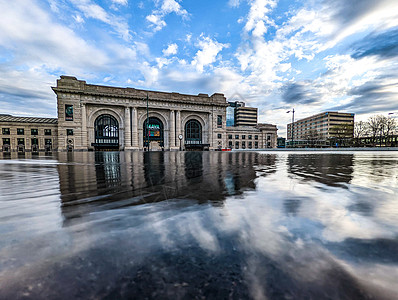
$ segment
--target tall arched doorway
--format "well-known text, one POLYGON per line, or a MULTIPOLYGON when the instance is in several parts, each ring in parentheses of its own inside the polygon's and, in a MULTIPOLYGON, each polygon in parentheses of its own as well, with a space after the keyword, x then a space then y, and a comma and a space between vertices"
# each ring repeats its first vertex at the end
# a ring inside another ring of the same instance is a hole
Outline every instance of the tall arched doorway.
POLYGON ((185 127, 185 149, 188 150, 203 150, 204 146, 205 146, 202 142, 202 127, 199 121, 194 119, 191 119, 186 122, 185 127))
POLYGON ((119 150, 119 126, 118 122, 114 116, 108 114, 104 114, 97 117, 94 124, 95 136, 95 143, 92 143, 96 150, 119 150))
POLYGON ((164 149, 164 128, 163 124, 161 120, 155 117, 149 117, 148 120, 148 124, 146 119, 144 122, 143 127, 144 136, 143 134, 143 140, 144 148, 148 149, 148 145, 149 146, 149 150, 156 151, 160 151, 164 149))

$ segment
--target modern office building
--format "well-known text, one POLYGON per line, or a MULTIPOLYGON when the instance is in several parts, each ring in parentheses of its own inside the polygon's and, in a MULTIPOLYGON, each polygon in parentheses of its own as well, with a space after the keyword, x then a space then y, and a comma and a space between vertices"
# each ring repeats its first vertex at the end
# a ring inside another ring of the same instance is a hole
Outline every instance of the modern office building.
POLYGON ((236 101, 232 102, 228 101, 228 106, 226 110, 226 116, 227 120, 226 125, 227 127, 231 127, 236 126, 235 122, 235 118, 236 110, 238 107, 244 107, 245 105, 245 103, 240 101, 236 101))
POLYGON ((296 147, 310 147, 315 146, 322 147, 330 146, 330 140, 334 138, 339 138, 344 139, 349 138, 353 138, 354 122, 354 113, 344 113, 328 111, 295 121, 294 123, 289 123, 287 127, 287 141, 286 145, 290 148, 293 144, 296 147))
POLYGON ((235 126, 256 126, 257 124, 257 118, 258 110, 257 108, 241 106, 242 107, 237 107, 235 111, 235 126))
MULTIPOLYGON (((27 125, 25 132, 25 151, 31 151, 31 145, 26 142, 28 130, 37 128, 44 135, 45 126, 51 127, 53 136, 52 145, 52 150, 65 151, 121 150, 216 150, 228 148, 230 143, 228 137, 231 132, 240 131, 234 135, 239 136, 239 140, 243 140, 243 136, 253 135, 253 141, 251 145, 239 142, 239 148, 259 148, 276 147, 277 129, 275 125, 265 124, 256 124, 252 127, 248 126, 226 128, 226 108, 229 106, 223 94, 216 93, 210 96, 206 94, 190 95, 105 86, 87 84, 86 82, 70 76, 61 76, 53 90, 57 96, 57 104, 58 118, 49 120, 40 127, 36 126, 34 122, 27 125), (254 134, 258 139, 258 144, 254 143, 254 134)), ((0 120, 0 125, 2 129, 1 146, 8 145, 7 132, 16 134, 11 139, 6 151, 18 151, 17 129, 22 128, 20 122, 8 122, 0 120)), ((40 136, 43 140, 39 140, 39 150, 43 150, 46 141, 40 136)))

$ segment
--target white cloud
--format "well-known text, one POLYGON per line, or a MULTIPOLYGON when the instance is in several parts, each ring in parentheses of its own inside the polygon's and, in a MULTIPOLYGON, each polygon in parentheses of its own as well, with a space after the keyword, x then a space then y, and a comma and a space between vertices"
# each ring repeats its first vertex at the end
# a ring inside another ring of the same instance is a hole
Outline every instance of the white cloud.
POLYGON ((258 37, 262 37, 267 30, 266 25, 273 25, 273 21, 266 15, 276 6, 277 2, 276 0, 255 0, 251 2, 251 7, 248 15, 248 19, 244 30, 248 32, 252 31, 253 36, 258 37))
POLYGON ((224 48, 228 48, 230 44, 223 44, 211 39, 210 37, 204 37, 202 33, 197 46, 200 50, 198 50, 191 64, 196 67, 197 71, 202 72, 204 67, 211 64, 215 62, 218 54, 224 48))
POLYGON ((35 65, 44 65, 48 68, 55 69, 62 67, 69 71, 77 71, 77 69, 90 67, 95 68, 99 65, 106 64, 108 59, 106 54, 102 51, 90 45, 83 39, 76 35, 71 29, 52 22, 48 14, 43 10, 37 6, 31 5, 27 6, 25 1, 17 0, 10 3, 0 3, 0 9, 3 13, 3 17, 0 20, 0 45, 6 49, 12 50, 14 54, 14 59, 20 63, 30 66, 35 65))
POLYGON ((116 31, 123 39, 127 41, 131 40, 130 31, 127 22, 123 21, 119 18, 112 15, 107 12, 99 5, 94 3, 90 0, 71 0, 72 3, 84 14, 86 18, 91 18, 99 20, 113 27, 116 31))
POLYGON ((188 16, 188 12, 184 9, 183 9, 179 3, 174 0, 164 0, 161 7, 160 12, 163 14, 161 15, 166 15, 172 13, 172 12, 176 13, 176 14, 184 17, 188 16))
POLYGON ((228 3, 229 6, 234 7, 239 7, 240 3, 240 0, 229 0, 228 3))
POLYGON ((162 19, 162 16, 153 14, 146 16, 146 20, 152 23, 152 27, 155 32, 160 30, 164 27, 166 26, 166 22, 162 19))
POLYGON ((123 5, 127 5, 128 4, 128 0, 113 0, 111 1, 115 4, 123 5))
POLYGON ((178 45, 174 43, 173 44, 169 44, 167 48, 161 51, 163 52, 164 56, 168 56, 177 54, 178 50, 178 45))
POLYGON ((164 22, 164 17, 171 13, 175 13, 175 14, 180 16, 184 19, 187 19, 189 15, 187 11, 186 10, 182 8, 180 4, 174 0, 163 0, 161 5, 159 9, 153 11, 152 14, 147 16, 146 20, 153 24, 151 24, 151 26, 155 32, 160 30, 167 25, 165 21, 164 22))
POLYGON ((79 15, 77 15, 73 16, 73 17, 77 23, 81 23, 80 24, 85 22, 83 18, 79 15))

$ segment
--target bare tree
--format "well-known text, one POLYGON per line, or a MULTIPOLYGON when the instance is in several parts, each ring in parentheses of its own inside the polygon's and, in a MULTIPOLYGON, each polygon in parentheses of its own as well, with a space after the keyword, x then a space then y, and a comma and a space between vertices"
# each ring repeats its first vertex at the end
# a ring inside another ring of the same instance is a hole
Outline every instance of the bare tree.
MULTIPOLYGON (((397 128, 397 123, 395 119, 393 118, 382 116, 381 120, 380 131, 380 136, 384 139, 385 143, 385 147, 386 145, 387 147, 390 142, 391 134, 392 136, 397 128)), ((381 145, 381 140, 380 143, 381 145)))
POLYGON ((360 121, 354 123, 354 136, 357 145, 360 145, 360 138, 367 136, 369 133, 369 127, 367 122, 360 121))
POLYGON ((368 122, 369 132, 372 138, 373 147, 374 145, 375 147, 377 137, 380 136, 380 132, 382 127, 383 117, 385 116, 379 115, 375 115, 370 117, 369 116, 368 122))

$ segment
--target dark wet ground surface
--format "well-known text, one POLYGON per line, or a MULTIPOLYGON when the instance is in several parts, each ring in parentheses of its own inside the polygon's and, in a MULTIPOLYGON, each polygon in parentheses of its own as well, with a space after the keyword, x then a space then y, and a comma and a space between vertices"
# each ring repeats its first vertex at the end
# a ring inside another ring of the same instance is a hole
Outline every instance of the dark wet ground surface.
POLYGON ((52 156, 13 156, 0 158, 0 299, 398 299, 398 152, 297 153, 235 152, 231 153, 199 152, 129 153, 104 152, 100 153, 62 153, 52 156))

